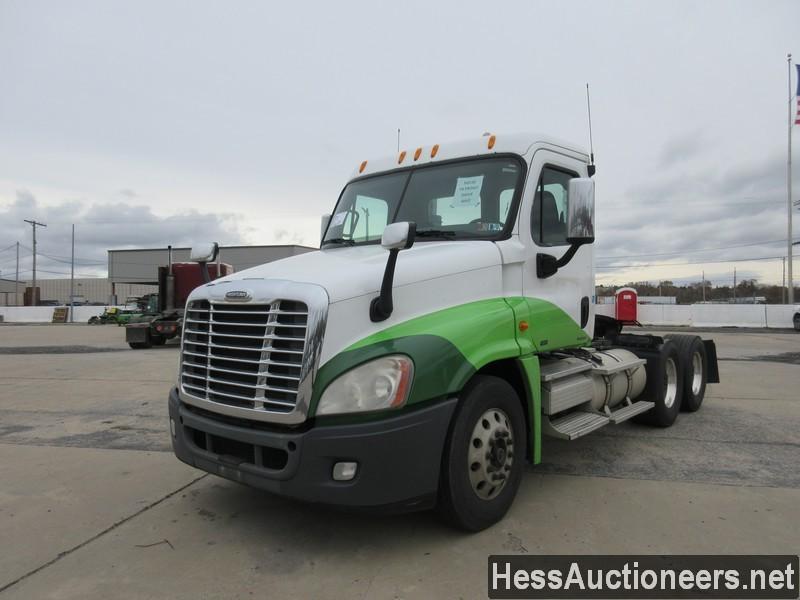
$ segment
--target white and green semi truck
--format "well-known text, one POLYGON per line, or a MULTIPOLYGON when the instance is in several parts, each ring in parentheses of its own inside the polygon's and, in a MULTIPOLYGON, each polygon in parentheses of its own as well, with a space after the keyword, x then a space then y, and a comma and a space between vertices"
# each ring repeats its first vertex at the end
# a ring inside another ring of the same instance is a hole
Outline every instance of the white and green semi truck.
MULTIPOLYGON (((697 411, 708 383, 719 381, 714 342, 687 335, 664 337, 623 333, 621 322, 594 314, 594 169, 585 150, 540 135, 509 136, 486 135, 464 142, 423 147, 381 160, 362 161, 341 193, 331 216, 325 215, 320 250, 242 271, 196 288, 186 305, 178 381, 168 400, 173 448, 180 460, 208 472, 288 497, 352 508, 403 511, 437 507, 448 521, 466 530, 480 530, 500 520, 513 502, 528 463, 540 463, 543 435, 573 440, 602 427, 632 419, 659 427, 671 426, 680 411, 697 411)), ((192 259, 212 261, 214 251, 200 248, 192 259)))

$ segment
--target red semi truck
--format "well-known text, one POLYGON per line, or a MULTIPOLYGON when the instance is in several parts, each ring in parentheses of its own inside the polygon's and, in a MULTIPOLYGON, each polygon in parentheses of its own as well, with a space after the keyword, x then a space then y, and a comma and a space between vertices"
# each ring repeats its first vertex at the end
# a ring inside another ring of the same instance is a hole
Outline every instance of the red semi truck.
POLYGON ((136 322, 132 322, 126 325, 126 341, 132 349, 145 349, 165 344, 167 340, 181 336, 185 306, 188 297, 194 289, 207 282, 234 273, 232 265, 224 263, 217 263, 202 265, 196 262, 172 263, 170 247, 170 264, 158 268, 158 312, 153 315, 145 315, 136 322))

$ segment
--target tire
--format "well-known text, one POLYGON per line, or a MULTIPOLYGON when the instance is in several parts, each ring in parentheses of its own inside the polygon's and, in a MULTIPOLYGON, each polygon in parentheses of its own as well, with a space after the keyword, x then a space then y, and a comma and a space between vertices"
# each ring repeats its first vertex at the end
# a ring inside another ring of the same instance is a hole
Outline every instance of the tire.
POLYGON ((696 412, 701 407, 706 389, 708 370, 705 346, 699 336, 687 335, 670 335, 666 336, 676 345, 680 356, 680 365, 683 372, 683 397, 680 409, 687 412, 696 412))
POLYGON ((97 316, 94 316, 90 317, 87 323, 90 325, 94 325, 99 324, 100 320, 97 316))
POLYGON ((129 342, 129 345, 131 349, 147 349, 152 347, 152 344, 149 342, 129 342))
POLYGON ((153 346, 162 346, 166 344, 167 340, 168 339, 162 336, 152 336, 152 334, 150 338, 153 346))
POLYGON ((680 411, 683 393, 683 382, 682 375, 683 371, 680 367, 680 355, 677 347, 673 341, 667 339, 657 350, 636 352, 638 356, 647 359, 646 369, 647 381, 645 389, 639 399, 653 402, 655 406, 649 411, 633 418, 638 422, 664 428, 671 426, 675 421, 680 411))
POLYGON ((793 318, 793 325, 795 330, 800 332, 800 313, 796 313, 793 318))
POLYGON ((526 429, 524 412, 519 398, 512 385, 498 377, 477 375, 464 389, 453 419, 443 455, 441 471, 438 511, 446 521, 457 528, 473 532, 482 530, 500 521, 511 506, 521 481, 526 453, 526 429), (499 481, 491 478, 498 476, 498 471, 508 474, 499 481))

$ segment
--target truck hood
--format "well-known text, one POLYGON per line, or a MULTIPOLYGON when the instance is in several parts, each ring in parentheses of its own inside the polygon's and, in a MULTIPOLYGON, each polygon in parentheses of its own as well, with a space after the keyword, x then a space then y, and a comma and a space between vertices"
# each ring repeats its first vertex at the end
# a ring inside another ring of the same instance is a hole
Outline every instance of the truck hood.
MULTIPOLYGON (((320 285, 326 289, 331 303, 369 294, 377 294, 380 288, 389 252, 378 245, 365 246, 336 248, 306 253, 248 269, 217 280, 213 284, 246 280, 280 279, 320 285)), ((500 252, 495 243, 488 241, 433 241, 429 242, 418 242, 410 249, 401 251, 397 261, 394 283, 395 288, 431 279, 499 265, 503 262, 500 252)))

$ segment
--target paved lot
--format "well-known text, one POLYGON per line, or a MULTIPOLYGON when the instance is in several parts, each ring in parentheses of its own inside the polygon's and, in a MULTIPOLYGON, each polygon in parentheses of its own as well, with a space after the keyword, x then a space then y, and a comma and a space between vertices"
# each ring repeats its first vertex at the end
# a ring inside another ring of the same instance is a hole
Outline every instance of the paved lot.
POLYGON ((529 469, 514 507, 502 523, 478 535, 466 535, 447 529, 430 514, 381 517, 342 513, 283 500, 198 472, 178 462, 169 451, 165 398, 176 372, 177 349, 174 345, 145 351, 128 351, 121 330, 113 326, 0 326, 0 575, 0 598, 205 598, 232 597, 476 598, 485 595, 487 554, 498 553, 796 553, 800 539, 800 334, 714 332, 719 348, 722 383, 712 387, 701 412, 682 416, 672 428, 660 431, 632 424, 608 428, 575 442, 545 441, 543 464, 529 469))

